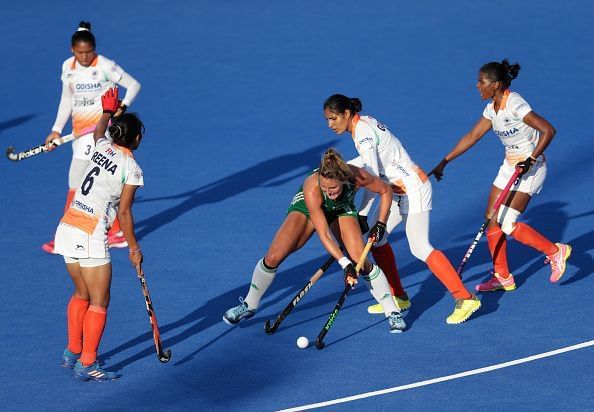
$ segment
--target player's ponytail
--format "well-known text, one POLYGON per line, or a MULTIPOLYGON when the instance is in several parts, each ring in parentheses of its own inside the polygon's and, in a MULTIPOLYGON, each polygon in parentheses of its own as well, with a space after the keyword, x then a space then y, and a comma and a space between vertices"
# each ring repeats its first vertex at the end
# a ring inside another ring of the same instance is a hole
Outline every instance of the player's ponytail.
POLYGON ((71 38, 71 46, 73 47, 79 43, 88 43, 92 45, 93 49, 97 48, 96 47, 96 41, 94 36, 91 30, 91 22, 81 21, 79 24, 77 31, 75 31, 71 38))
POLYGON ((318 172, 319 176, 329 179, 336 180, 342 183, 350 182, 350 183, 354 182, 354 177, 348 165, 344 160, 338 151, 333 148, 329 148, 322 156, 318 172))
POLYGON ((108 129, 110 135, 114 144, 128 148, 134 149, 133 145, 137 136, 142 136, 144 133, 144 127, 143 123, 135 113, 124 113, 119 116, 114 118, 112 124, 108 129))
POLYGON ((501 63, 499 62, 491 62, 486 64, 481 67, 480 72, 484 74, 487 78, 493 82, 499 81, 502 85, 503 90, 507 89, 511 84, 512 80, 518 76, 519 71, 521 67, 518 63, 512 64, 509 63, 508 59, 503 59, 501 63))
POLYGON ((324 103, 323 108, 324 110, 328 109, 334 113, 343 114, 346 110, 350 111, 352 115, 361 112, 362 108, 362 103, 359 98, 350 98, 341 94, 334 94, 327 99, 324 103))

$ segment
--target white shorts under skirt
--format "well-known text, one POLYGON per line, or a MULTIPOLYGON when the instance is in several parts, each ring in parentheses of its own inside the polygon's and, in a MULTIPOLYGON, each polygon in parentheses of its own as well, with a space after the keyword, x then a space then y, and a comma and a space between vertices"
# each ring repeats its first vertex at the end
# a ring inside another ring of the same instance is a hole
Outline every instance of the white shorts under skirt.
POLYGON ((85 267, 85 268, 101 266, 107 264, 111 262, 110 258, 103 258, 99 259, 97 258, 74 258, 63 256, 65 263, 69 264, 72 263, 78 263, 81 267, 85 267))
POLYGON ((56 231, 54 252, 71 258, 82 259, 92 258, 95 259, 110 259, 109 249, 106 234, 98 235, 90 235, 83 231, 77 228, 64 223, 60 223, 56 231))

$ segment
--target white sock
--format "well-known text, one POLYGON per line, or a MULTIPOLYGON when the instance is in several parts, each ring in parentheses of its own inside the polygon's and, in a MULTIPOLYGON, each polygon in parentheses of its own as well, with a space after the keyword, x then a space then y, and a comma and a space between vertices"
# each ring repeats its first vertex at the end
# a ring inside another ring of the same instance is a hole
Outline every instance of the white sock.
POLYGON ((248 294, 244 300, 247 304, 249 309, 257 309, 259 305, 260 300, 275 278, 276 273, 276 269, 270 269, 264 266, 263 259, 260 259, 256 265, 252 277, 250 288, 248 294))
POLYGON ((392 312, 400 312, 399 308, 397 307, 391 294, 391 289, 383 271, 377 265, 373 265, 371 271, 366 275, 362 275, 372 295, 376 300, 377 302, 381 304, 387 318, 392 312))

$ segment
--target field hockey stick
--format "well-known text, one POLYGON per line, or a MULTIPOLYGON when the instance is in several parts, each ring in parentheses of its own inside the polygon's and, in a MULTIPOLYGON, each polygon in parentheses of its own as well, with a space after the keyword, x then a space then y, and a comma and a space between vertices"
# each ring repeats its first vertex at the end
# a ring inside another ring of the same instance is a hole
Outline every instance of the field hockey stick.
POLYGON ((70 141, 74 140, 75 137, 74 134, 70 134, 51 140, 48 144, 44 144, 34 147, 22 152, 15 153, 15 148, 11 146, 7 147, 6 154, 7 158, 12 161, 18 161, 49 151, 49 147, 55 146, 59 146, 70 141))
POLYGON ((507 184, 494 203, 492 211, 488 215, 462 260, 457 270, 457 273, 460 278, 462 277, 462 271, 466 263, 473 252, 484 232, 490 221, 494 217, 503 201, 504 201, 512 186, 516 184, 519 179, 519 175, 522 169, 516 168, 514 173, 507 184))
POLYGON ((139 278, 142 288, 143 295, 144 295, 147 312, 148 313, 152 329, 154 342, 156 348, 157 356, 160 362, 165 363, 169 361, 171 357, 171 351, 172 350, 168 349, 164 351, 162 345, 156 317, 144 275, 140 275, 139 278))
MULTIPOLYGON (((320 332, 316 340, 316 347, 319 351, 325 347, 324 339, 326 335, 332 326, 341 308, 345 301, 348 294, 353 287, 347 283, 334 309, 331 313, 326 323, 320 332)), ((359 273, 364 264, 366 257, 374 243, 376 239, 370 238, 362 253, 355 269, 355 273, 359 273)))
POLYGON ((323 264, 314 274, 303 288, 296 294, 292 300, 277 317, 271 325, 269 320, 266 321, 264 327, 265 332, 270 335, 274 333, 282 322, 290 313, 309 290, 332 264, 336 260, 332 257, 329 257, 323 264))

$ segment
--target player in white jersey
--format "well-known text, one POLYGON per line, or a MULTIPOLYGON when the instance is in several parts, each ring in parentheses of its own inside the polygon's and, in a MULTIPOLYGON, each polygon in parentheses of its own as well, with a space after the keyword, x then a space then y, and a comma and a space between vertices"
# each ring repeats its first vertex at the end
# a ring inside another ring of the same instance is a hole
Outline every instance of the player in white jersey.
POLYGON ((488 201, 486 214, 490 215, 496 200, 512 176, 516 168, 520 168, 520 179, 512 188, 507 198, 498 211, 497 218, 490 221, 487 231, 487 238, 494 265, 493 276, 485 282, 476 286, 476 290, 481 292, 500 290, 510 291, 516 288, 514 279, 508 268, 506 249, 506 234, 519 241, 538 250, 547 256, 545 263, 551 263, 551 282, 556 283, 565 272, 566 262, 571 253, 570 245, 552 242, 530 226, 522 222, 517 222, 518 217, 524 212, 533 195, 540 192, 547 173, 547 167, 544 152, 552 140, 556 132, 552 125, 545 119, 532 110, 529 104, 518 94, 509 90, 512 80, 517 77, 520 67, 517 63, 512 65, 505 59, 501 62, 491 62, 483 65, 479 71, 477 88, 483 100, 490 100, 483 112, 483 116, 468 133, 464 135, 450 152, 430 173, 434 175, 438 181, 442 178, 445 165, 468 150, 484 136, 491 128, 500 139, 505 148, 505 157, 492 186, 488 201))
POLYGON ((143 173, 133 157, 132 151, 138 148, 143 134, 143 124, 134 113, 125 113, 115 118, 109 129, 110 139, 105 136, 108 122, 118 109, 118 98, 117 89, 109 89, 102 98, 102 113, 93 135, 94 150, 89 164, 85 171, 84 178, 75 192, 73 200, 60 222, 55 235, 55 252, 64 256, 67 270, 74 284, 74 292, 67 306, 68 334, 68 344, 63 354, 62 366, 74 369, 74 376, 83 380, 112 380, 118 377, 115 373, 104 370, 97 361, 97 351, 105 325, 110 296, 112 269, 107 241, 107 233, 117 214, 126 240, 130 246, 129 258, 138 275, 142 274, 143 255, 136 239, 131 208, 137 188, 143 185, 143 173))
MULTIPOLYGON (((139 83, 113 61, 95 52, 96 44, 95 38, 91 31, 91 25, 87 22, 81 22, 78 29, 72 36, 71 43, 73 55, 63 63, 61 76, 62 86, 62 94, 56 119, 51 132, 46 139, 46 144, 60 136, 69 118, 72 117, 72 132, 77 137, 72 143, 73 155, 70 166, 68 179, 69 189, 65 209, 69 207, 76 189, 82 180, 84 172, 94 151, 93 131, 102 114, 100 98, 106 91, 117 84, 123 86, 127 91, 126 95, 118 109, 116 116, 124 112, 135 98, 141 87, 139 83)), ((127 247, 125 240, 117 219, 110 232, 108 240, 110 247, 127 247)), ((54 252, 54 240, 43 244, 42 249, 50 254, 54 252)))
MULTIPOLYGON (((432 194, 431 183, 421 168, 413 162, 401 143, 389 130, 386 126, 369 116, 361 116, 362 102, 357 98, 349 98, 339 93, 329 97, 324 104, 324 114, 328 122, 328 126, 336 133, 351 132, 355 146, 360 156, 352 162, 362 164, 368 172, 380 177, 392 186, 393 196, 390 216, 386 224, 386 233, 390 234, 399 223, 404 222, 406 234, 411 252, 418 259, 426 263, 429 268, 444 285, 456 300, 454 312, 445 320, 450 324, 462 323, 480 308, 480 301, 466 289, 448 259, 440 250, 434 249, 429 240, 429 215, 432 205, 432 194)), ((386 236, 372 251, 375 260, 391 280, 397 277, 395 263, 391 249, 389 254, 385 252, 389 246, 386 236)), ((368 217, 374 197, 372 193, 366 193, 363 197, 360 214, 368 217)), ((378 313, 374 306, 368 308, 369 313, 378 313)), ((378 218, 372 216, 372 222, 378 218)))

